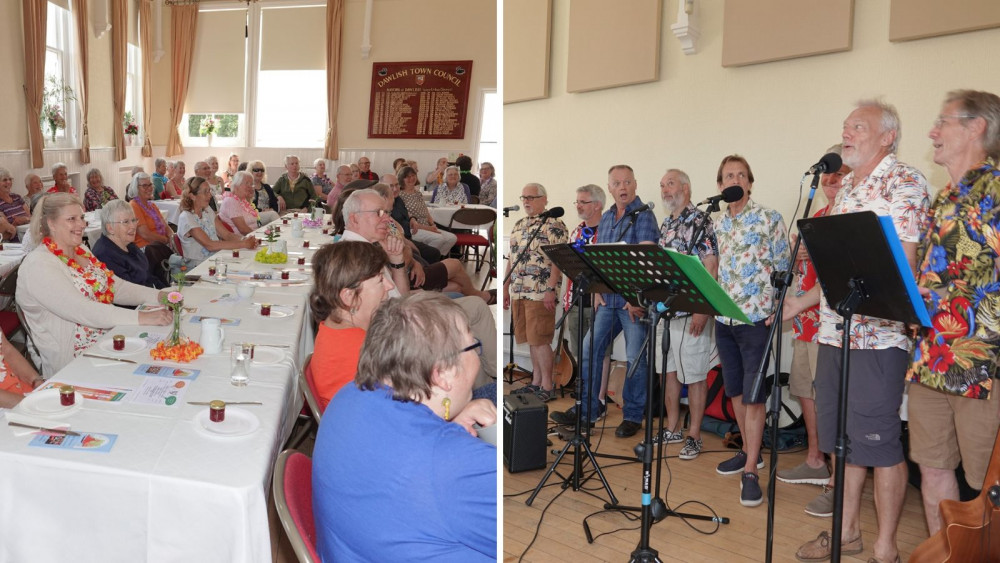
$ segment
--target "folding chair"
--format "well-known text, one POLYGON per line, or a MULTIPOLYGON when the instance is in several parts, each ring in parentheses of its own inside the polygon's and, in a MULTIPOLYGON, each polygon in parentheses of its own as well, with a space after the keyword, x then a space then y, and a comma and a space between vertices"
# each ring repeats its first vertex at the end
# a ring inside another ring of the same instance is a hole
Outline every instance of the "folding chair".
POLYGON ((321 561, 316 549, 316 539, 315 522, 312 507, 312 466, 310 458, 297 450, 289 449, 280 453, 275 464, 272 489, 278 516, 300 563, 311 563, 321 561))
POLYGON ((491 245, 489 240, 477 231, 496 222, 496 211, 488 208, 463 208, 458 210, 452 215, 448 228, 454 232, 457 238, 456 245, 462 249, 463 258, 467 259, 469 247, 473 248, 476 259, 476 272, 480 272, 484 254, 480 254, 480 247, 487 248, 491 245), (463 224, 463 229, 468 228, 473 232, 466 232, 456 231, 454 227, 455 223, 463 224))

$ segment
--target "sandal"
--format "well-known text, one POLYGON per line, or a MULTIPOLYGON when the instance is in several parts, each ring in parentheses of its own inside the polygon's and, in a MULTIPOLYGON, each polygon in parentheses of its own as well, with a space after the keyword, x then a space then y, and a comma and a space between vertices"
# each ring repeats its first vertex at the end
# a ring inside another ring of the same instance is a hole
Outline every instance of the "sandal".
MULTIPOLYGON (((815 562, 827 560, 831 558, 832 549, 830 536, 828 532, 822 531, 816 539, 806 543, 801 546, 796 554, 796 558, 800 561, 807 562, 815 562)), ((863 550, 862 538, 860 535, 852 541, 841 541, 841 555, 853 555, 861 553, 863 550)))

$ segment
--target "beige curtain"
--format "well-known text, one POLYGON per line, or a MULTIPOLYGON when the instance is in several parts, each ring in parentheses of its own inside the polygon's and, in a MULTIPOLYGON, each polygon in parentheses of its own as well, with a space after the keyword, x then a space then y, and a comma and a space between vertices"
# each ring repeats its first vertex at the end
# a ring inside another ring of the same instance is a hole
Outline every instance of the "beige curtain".
POLYGON ((24 48, 24 87, 27 115, 27 122, 32 168, 42 168, 44 164, 44 140, 40 122, 44 76, 44 69, 46 49, 47 0, 22 0, 24 48))
POLYGON ((168 157, 183 153, 183 147, 181 143, 178 129, 184 110, 184 103, 188 89, 193 55, 194 40, 198 16, 198 5, 187 5, 185 6, 171 6, 171 47, 173 52, 172 67, 171 117, 169 136, 166 151, 168 157))
POLYGON ((128 7, 125 0, 111 0, 111 14, 112 26, 111 30, 112 62, 111 68, 112 74, 112 92, 114 155, 114 160, 118 161, 125 160, 127 156, 124 131, 122 124, 125 110, 125 98, 127 66, 128 7))
POLYGON ((81 111, 81 133, 80 160, 82 164, 90 163, 89 112, 88 96, 89 92, 89 32, 88 19, 89 13, 88 0, 73 0, 72 9, 76 29, 80 75, 78 91, 76 95, 81 111))
POLYGON ((151 0, 139 0, 139 30, 141 45, 142 102, 142 116, 144 139, 141 155, 147 157, 152 157, 151 136, 151 81, 150 76, 151 60, 150 12, 151 0))
POLYGON ((344 0, 327 0, 326 26, 327 46, 326 58, 327 70, 328 110, 328 128, 325 141, 324 158, 332 160, 339 160, 338 132, 337 118, 339 105, 339 89, 341 77, 341 61, 344 9, 344 0))

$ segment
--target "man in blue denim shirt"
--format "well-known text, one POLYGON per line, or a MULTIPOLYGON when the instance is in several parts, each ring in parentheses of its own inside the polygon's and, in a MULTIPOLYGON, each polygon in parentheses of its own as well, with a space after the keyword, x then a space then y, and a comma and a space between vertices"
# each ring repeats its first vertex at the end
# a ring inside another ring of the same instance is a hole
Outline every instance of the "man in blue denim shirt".
MULTIPOLYGON (((639 354, 645 334, 645 328, 640 321, 646 312, 641 308, 630 305, 618 294, 595 294, 593 303, 595 314, 592 330, 585 337, 581 361, 582 391, 581 402, 585 416, 589 411, 591 424, 603 415, 602 405, 591 387, 592 383, 600 378, 600 371, 593 373, 594 364, 600 369, 602 357, 591 358, 591 350, 604 351, 619 333, 624 330, 629 370, 634 362, 639 362, 633 376, 625 382, 623 391, 624 417, 615 434, 619 437, 634 436, 640 428, 646 401, 647 362, 645 354, 639 354)), ((636 194, 637 185, 632 167, 622 164, 610 167, 607 186, 615 204, 601 216, 596 243, 617 243, 625 232, 625 237, 620 241, 630 244, 656 244, 659 238, 658 223, 652 211, 645 210, 637 214, 633 226, 631 213, 645 205, 636 194)), ((569 411, 552 413, 551 418, 559 424, 573 424, 577 413, 571 408, 569 411)))

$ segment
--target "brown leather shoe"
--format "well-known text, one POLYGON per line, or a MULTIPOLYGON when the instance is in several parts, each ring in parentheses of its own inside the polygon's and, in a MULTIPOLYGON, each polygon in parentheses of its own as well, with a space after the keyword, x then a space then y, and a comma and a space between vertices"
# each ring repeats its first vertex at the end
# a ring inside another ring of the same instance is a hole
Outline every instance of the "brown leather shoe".
MULTIPOLYGON (((825 561, 831 558, 832 549, 830 536, 828 532, 822 531, 816 539, 802 545, 796 553, 796 557, 799 561, 808 562, 814 562, 825 561)), ((863 552, 863 547, 862 538, 860 535, 855 539, 841 544, 841 555, 853 555, 863 552)))

